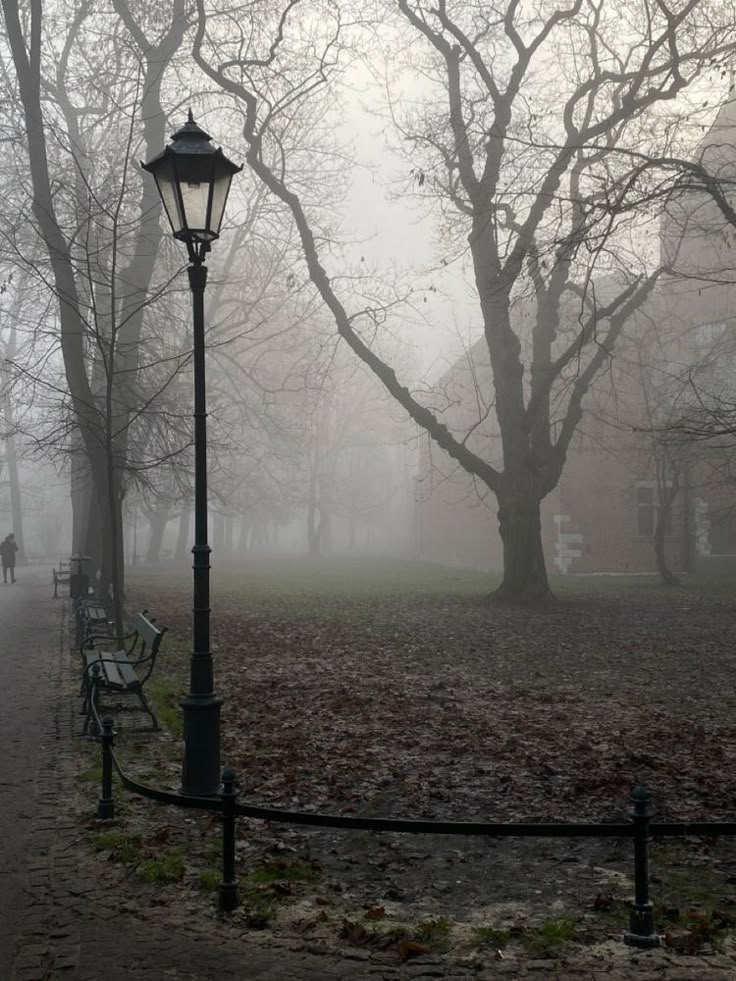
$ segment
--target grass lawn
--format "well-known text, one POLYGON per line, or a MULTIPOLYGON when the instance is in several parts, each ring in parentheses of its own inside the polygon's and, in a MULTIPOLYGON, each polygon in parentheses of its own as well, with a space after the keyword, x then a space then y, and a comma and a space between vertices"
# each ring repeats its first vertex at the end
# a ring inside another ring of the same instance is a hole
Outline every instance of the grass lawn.
MULTIPOLYGON (((235 768, 245 799, 275 806, 346 813, 444 819, 557 821, 625 819, 632 786, 647 783, 663 819, 731 820, 736 793, 736 627, 732 583, 690 580, 678 588, 662 588, 654 577, 563 577, 552 582, 560 602, 542 610, 500 608, 486 601, 495 581, 489 575, 427 564, 375 561, 281 561, 212 569, 212 640, 218 693, 222 695, 223 762, 235 768)), ((627 922, 632 867, 630 843, 612 840, 468 839, 317 831, 242 820, 238 859, 245 901, 235 918, 288 935, 305 931, 315 942, 380 946, 389 936, 452 952, 493 943, 536 954, 619 938, 627 922)), ((123 734, 121 746, 140 771, 176 786, 180 759, 177 699, 187 686, 192 570, 166 565, 129 571, 128 608, 148 608, 169 629, 155 696, 174 738, 133 742, 123 734)), ((735 854, 729 841, 655 844, 652 886, 673 945, 712 944, 728 934, 735 854)), ((211 821, 193 825, 149 805, 136 805, 135 814, 176 827, 171 847, 211 869, 216 830, 211 821)), ((196 889, 187 876, 175 889, 196 889)))

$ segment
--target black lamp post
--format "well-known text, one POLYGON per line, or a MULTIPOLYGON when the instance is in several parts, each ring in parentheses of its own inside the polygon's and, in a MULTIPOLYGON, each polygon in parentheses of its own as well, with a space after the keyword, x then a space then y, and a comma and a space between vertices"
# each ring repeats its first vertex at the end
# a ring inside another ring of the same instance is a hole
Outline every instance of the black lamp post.
POLYGON ((220 700, 214 692, 213 660, 210 649, 209 562, 207 489, 205 344, 204 337, 204 294, 207 272, 204 260, 212 241, 218 238, 232 177, 242 169, 224 156, 222 150, 211 145, 211 137, 196 124, 190 110, 188 120, 171 138, 173 142, 142 168, 153 175, 175 238, 186 243, 190 262, 188 270, 193 306, 194 436, 195 468, 195 538, 193 550, 193 647, 190 665, 190 692, 182 701, 184 736, 184 757, 182 771, 182 793, 200 796, 216 795, 220 784, 220 700))

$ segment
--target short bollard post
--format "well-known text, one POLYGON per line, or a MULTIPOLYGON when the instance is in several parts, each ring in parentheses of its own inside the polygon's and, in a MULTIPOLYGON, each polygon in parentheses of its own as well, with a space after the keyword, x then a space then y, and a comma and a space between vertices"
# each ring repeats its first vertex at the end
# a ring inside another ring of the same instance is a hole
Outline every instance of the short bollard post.
POLYGON ((239 905, 240 901, 238 884, 235 877, 235 808, 238 792, 235 786, 235 772, 227 766, 222 772, 222 786, 220 792, 222 803, 223 833, 223 879, 218 886, 218 906, 220 911, 227 912, 235 910, 239 905))
POLYGON ((97 817, 102 820, 109 820, 114 818, 114 800, 112 794, 112 752, 114 740, 113 719, 107 714, 102 720, 102 730, 100 736, 102 755, 102 775, 101 794, 98 800, 97 817))
POLYGON ((629 945, 641 948, 652 948, 660 945, 660 937, 655 933, 653 906, 649 899, 649 863, 650 821, 652 815, 649 790, 643 786, 637 786, 632 792, 633 808, 630 812, 634 825, 634 860, 635 896, 630 915, 630 927, 624 934, 624 942, 629 945))

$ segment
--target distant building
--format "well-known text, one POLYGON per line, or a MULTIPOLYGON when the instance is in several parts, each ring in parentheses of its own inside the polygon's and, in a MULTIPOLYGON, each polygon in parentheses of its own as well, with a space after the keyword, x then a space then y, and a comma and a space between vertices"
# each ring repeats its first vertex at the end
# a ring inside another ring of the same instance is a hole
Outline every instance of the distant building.
MULTIPOLYGON (((611 361, 586 398, 586 414, 572 443, 559 486, 542 501, 543 543, 549 573, 642 573, 655 571, 654 531, 665 494, 675 494, 664 537, 664 552, 671 570, 712 568, 736 559, 736 485, 729 476, 731 451, 725 440, 685 439, 677 435, 677 424, 702 418, 707 408, 725 410, 736 401, 736 229, 730 227, 708 193, 691 189, 668 202, 660 227, 660 253, 668 271, 647 303, 631 319, 611 361)), ((500 570, 502 566, 502 544, 498 533, 495 496, 456 467, 442 451, 423 439, 416 489, 416 538, 419 557, 474 568, 500 570)), ((486 411, 489 419, 469 439, 486 457, 501 454, 491 406, 478 405, 478 395, 489 390, 490 366, 484 338, 438 382, 447 406, 443 419, 460 430, 486 411)), ((694 157, 720 178, 736 179, 736 102, 725 104, 694 157)), ((523 332, 524 308, 515 311, 523 332)))

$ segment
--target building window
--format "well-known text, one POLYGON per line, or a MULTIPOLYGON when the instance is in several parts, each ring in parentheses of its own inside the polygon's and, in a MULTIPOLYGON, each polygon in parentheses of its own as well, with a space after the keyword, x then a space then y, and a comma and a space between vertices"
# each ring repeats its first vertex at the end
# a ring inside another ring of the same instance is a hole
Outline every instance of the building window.
MULTIPOLYGON (((639 482, 636 487, 637 525, 637 534, 641 537, 653 537, 658 519, 659 503, 656 485, 654 482, 639 482)), ((672 532, 671 512, 666 517, 664 532, 668 537, 672 532)))

